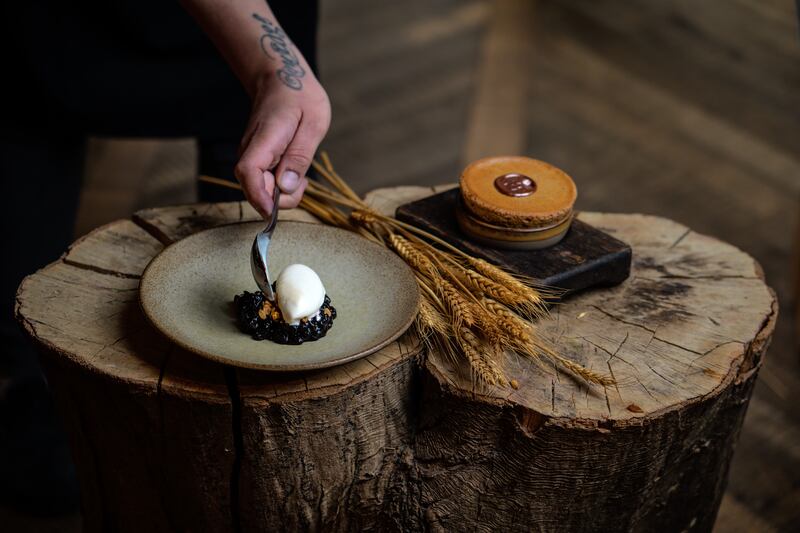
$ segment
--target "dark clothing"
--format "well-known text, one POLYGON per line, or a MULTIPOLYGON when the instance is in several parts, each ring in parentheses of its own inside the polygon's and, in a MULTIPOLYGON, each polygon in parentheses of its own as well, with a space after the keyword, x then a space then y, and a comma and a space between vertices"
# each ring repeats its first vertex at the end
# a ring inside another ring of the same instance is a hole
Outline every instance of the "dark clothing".
MULTIPOLYGON (((5 69, 13 75, 2 84, 10 95, 2 100, 4 131, 17 139, 22 131, 36 138, 46 134, 84 132, 91 135, 164 137, 189 136, 220 138, 239 137, 243 131, 250 105, 244 90, 211 42, 176 0, 86 0, 75 2, 3 2, 1 21, 5 69)), ((317 0, 271 0, 269 4, 286 31, 315 70, 317 0)))
MULTIPOLYGON (((70 464, 64 462, 67 447, 58 429, 33 347, 24 339, 13 319, 14 294, 22 278, 58 258, 72 240, 87 136, 140 137, 197 137, 200 173, 232 179, 238 145, 249 115, 250 103, 245 91, 205 34, 176 0, 77 1, 73 2, 3 2, 0 12, 0 41, 4 74, 0 89, 0 216, 3 224, 0 241, 4 257, 0 267, 0 467, 0 506, 4 500, 23 510, 49 514, 74 505, 77 490, 70 464), (4 376, 12 378, 3 387, 4 376)), ((270 0, 269 5, 284 28, 315 71, 317 0, 270 0)), ((201 201, 219 201, 243 198, 237 191, 200 185, 201 201)))

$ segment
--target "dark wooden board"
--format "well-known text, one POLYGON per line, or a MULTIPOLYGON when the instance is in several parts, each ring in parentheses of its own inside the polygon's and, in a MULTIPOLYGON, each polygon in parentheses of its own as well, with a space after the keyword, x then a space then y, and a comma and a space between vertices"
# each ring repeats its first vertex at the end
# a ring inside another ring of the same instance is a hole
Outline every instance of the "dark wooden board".
POLYGON ((529 276, 549 286, 578 291, 591 287, 615 285, 625 280, 629 276, 632 253, 630 246, 600 230, 579 220, 574 220, 569 232, 560 243, 542 250, 521 251, 490 248, 474 242, 461 232, 455 218, 455 209, 459 196, 459 189, 452 189, 423 199, 400 206, 396 213, 397 218, 433 233, 461 249, 478 257, 483 258, 512 272, 529 276))

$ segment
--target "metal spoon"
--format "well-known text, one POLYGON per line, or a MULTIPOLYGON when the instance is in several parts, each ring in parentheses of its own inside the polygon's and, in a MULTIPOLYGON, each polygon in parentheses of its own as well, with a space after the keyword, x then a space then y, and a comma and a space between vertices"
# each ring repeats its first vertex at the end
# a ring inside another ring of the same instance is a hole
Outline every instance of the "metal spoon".
POLYGON ((254 240, 251 250, 251 270, 257 285, 264 295, 271 301, 275 301, 275 296, 270 279, 267 266, 268 250, 278 217, 278 207, 280 195, 280 190, 276 182, 274 189, 273 196, 273 207, 266 228, 257 234, 254 240))

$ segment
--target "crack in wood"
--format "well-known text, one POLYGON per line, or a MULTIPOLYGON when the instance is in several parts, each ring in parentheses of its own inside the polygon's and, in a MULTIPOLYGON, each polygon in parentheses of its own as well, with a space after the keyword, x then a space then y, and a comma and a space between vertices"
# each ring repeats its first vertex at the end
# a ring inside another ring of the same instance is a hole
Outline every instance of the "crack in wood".
POLYGON ((655 374, 665 381, 678 388, 681 388, 676 382, 666 377, 659 372, 655 370, 655 368, 647 362, 645 362, 646 366, 655 374))
POLYGON ((644 384, 640 379, 639 376, 634 376, 634 377, 641 386, 650 397, 654 400, 658 401, 656 398, 644 384))
POLYGON ((594 304, 589 305, 594 308, 610 318, 624 324, 643 329, 654 335, 655 335, 655 331, 641 324, 624 320, 606 311, 600 307, 594 304))
POLYGON ((99 346, 101 350, 109 346, 109 345, 93 339, 77 336, 60 328, 34 318, 26 317, 21 317, 25 322, 31 325, 31 328, 35 330, 34 324, 38 324, 54 330, 69 338, 85 342, 99 346))
POLYGON ((764 354, 771 340, 771 336, 774 329, 778 314, 779 303, 775 293, 770 287, 768 289, 772 297, 771 307, 769 314, 764 318, 752 340, 748 343, 744 349, 744 359, 738 370, 737 382, 742 379, 742 376, 746 375, 754 368, 760 365, 764 354), (760 354, 763 356, 756 361, 754 361, 756 354, 760 354))
POLYGON ((717 345, 700 354, 688 363, 687 368, 691 368, 697 361, 708 355, 719 348, 720 348, 729 344, 737 344, 742 345, 742 343, 735 340, 731 340, 717 345))
POLYGON ((580 339, 586 342, 597 349, 598 349, 603 352, 610 356, 609 361, 613 356, 612 352, 588 339, 587 337, 583 336, 578 336, 576 337, 564 337, 568 339, 573 338, 575 338, 580 339))
POLYGON ((140 275, 123 272, 73 260, 65 256, 62 260, 63 263, 74 267, 87 270, 106 275, 129 279, 141 279, 140 275))
MULTIPOLYGON (((733 342, 740 342, 733 339, 720 343, 705 352, 701 352, 681 345, 657 336, 656 331, 640 324, 624 320, 604 310, 596 305, 591 305, 596 309, 605 315, 621 323, 642 329, 652 334, 650 341, 645 348, 646 350, 649 346, 653 339, 663 343, 699 356, 703 356, 726 344, 733 342)), ((603 349, 607 354, 607 350, 603 349)))
POLYGON ((629 337, 629 333, 627 330, 624 338, 615 351, 611 356, 608 361, 609 362, 616 357, 622 348, 624 344, 628 341, 629 337))
POLYGON ((659 337, 654 334, 652 338, 663 343, 688 352, 698 355, 703 355, 703 353, 686 347, 659 337))
MULTIPOLYGON (((629 333, 627 330, 624 338, 615 351, 609 358, 606 362, 609 371, 614 383, 614 386, 621 401, 622 397, 619 388, 619 384, 614 373, 611 363, 612 360, 617 357, 619 352, 622 348, 624 344, 628 341, 629 337, 629 333)), ((606 390, 606 400, 608 404, 608 396, 606 390)), ((634 370, 638 372, 634 365, 634 370)), ((609 407, 609 416, 610 414, 610 405, 609 407)))
POLYGON ((229 488, 231 523, 232 532, 237 533, 242 533, 240 498, 240 486, 241 471, 244 452, 244 443, 242 427, 242 405, 237 372, 234 367, 225 366, 223 371, 231 404, 232 433, 234 446, 234 454, 229 481, 229 488))
POLYGON ((173 243, 173 240, 166 235, 162 230, 142 217, 138 213, 134 213, 131 218, 134 223, 146 232, 164 245, 167 246, 173 243))
MULTIPOLYGON (((87 288, 96 289, 100 291, 121 292, 119 293, 130 292, 139 292, 139 286, 123 288, 104 285, 88 284, 85 279, 79 282, 65 278, 52 275, 52 274, 46 271, 41 271, 36 274, 38 276, 68 285, 71 285, 85 290, 87 288)), ((74 268, 76 268, 70 265, 65 265, 74 268)))
POLYGON ((692 231, 692 230, 688 228, 669 246, 669 250, 674 248, 688 236, 692 231))

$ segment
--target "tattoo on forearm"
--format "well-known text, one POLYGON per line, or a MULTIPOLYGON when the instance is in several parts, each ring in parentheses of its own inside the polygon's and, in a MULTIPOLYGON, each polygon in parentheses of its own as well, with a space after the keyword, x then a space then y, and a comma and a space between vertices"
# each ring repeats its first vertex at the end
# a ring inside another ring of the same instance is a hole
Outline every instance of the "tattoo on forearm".
POLYGON ((290 40, 283 30, 271 21, 254 12, 252 17, 259 22, 264 32, 260 39, 260 45, 263 52, 271 58, 276 59, 272 52, 278 56, 282 63, 282 67, 278 69, 276 73, 281 82, 288 87, 295 90, 301 90, 303 86, 302 79, 306 73, 297 56, 292 49, 292 45, 290 40))

